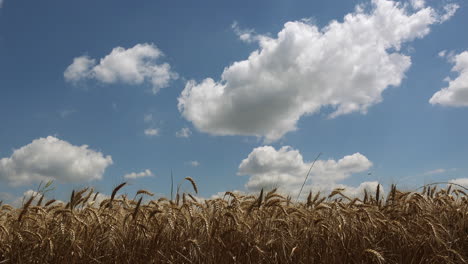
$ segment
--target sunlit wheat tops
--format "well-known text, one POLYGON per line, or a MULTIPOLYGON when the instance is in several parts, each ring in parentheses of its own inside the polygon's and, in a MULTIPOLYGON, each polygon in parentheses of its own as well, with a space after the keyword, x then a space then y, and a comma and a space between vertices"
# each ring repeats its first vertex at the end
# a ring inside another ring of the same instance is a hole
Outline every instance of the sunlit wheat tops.
MULTIPOLYGON (((123 183, 114 188, 111 197, 95 205, 97 195, 92 188, 73 191, 68 202, 64 203, 49 200, 40 193, 26 198, 23 207, 17 208, 4 204, 0 208, 0 263, 396 263, 468 263, 468 197, 465 188, 452 184, 445 189, 437 189, 436 185, 423 186, 420 192, 406 192, 399 190, 393 185, 387 195, 378 185, 374 190, 367 190, 362 197, 346 197, 344 189, 335 189, 328 196, 310 192, 305 200, 295 202, 275 189, 250 195, 228 192, 221 198, 202 199, 189 193, 177 193, 177 200, 170 200, 163 197, 153 200, 144 200, 155 195, 148 190, 139 190, 133 199, 128 199, 127 194, 117 194, 127 183, 123 183), (33 203, 34 198, 39 198, 41 202, 33 203)), ((193 178, 187 177, 194 191, 198 194, 198 188, 193 178)))

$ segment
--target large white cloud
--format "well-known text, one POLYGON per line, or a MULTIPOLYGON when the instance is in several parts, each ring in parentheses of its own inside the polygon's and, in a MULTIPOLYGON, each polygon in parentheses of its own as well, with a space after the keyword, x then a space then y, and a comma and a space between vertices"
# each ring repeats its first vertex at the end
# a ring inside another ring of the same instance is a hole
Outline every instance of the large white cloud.
MULTIPOLYGON (((455 64, 451 71, 460 73, 454 80, 447 78, 449 85, 434 94, 429 101, 432 105, 437 104, 448 106, 454 106, 459 107, 464 106, 468 106, 468 51, 466 51, 454 56, 450 56, 450 60, 455 64)), ((444 51, 440 55, 444 57, 445 53, 444 51)))
POLYGON ((390 86, 399 86, 405 73, 411 64, 411 58, 400 51, 402 44, 424 36, 429 33, 429 25, 436 23, 440 23, 456 10, 456 5, 439 15, 434 9, 417 4, 418 9, 411 8, 412 5, 383 0, 373 0, 370 9, 363 5, 358 6, 354 12, 346 15, 342 22, 332 21, 325 28, 320 28, 306 21, 287 22, 275 38, 262 35, 253 36, 253 31, 239 31, 237 24, 232 25, 242 39, 259 42, 259 49, 251 53, 247 60, 236 62, 225 68, 219 81, 207 78, 200 82, 188 81, 178 100, 179 111, 185 118, 193 123, 198 130, 217 135, 245 135, 264 136, 268 142, 277 140, 289 131, 295 130, 297 122, 301 116, 318 112, 322 107, 329 106, 335 110, 328 116, 333 117, 354 112, 366 113, 369 107, 382 101, 382 92, 390 86))
MULTIPOLYGON (((270 146, 257 147, 243 160, 239 166, 238 175, 249 175, 249 180, 245 186, 248 191, 256 191, 262 188, 270 188, 279 187, 281 191, 297 194, 299 191, 311 166, 311 162, 304 162, 303 158, 299 151, 287 146, 281 147, 278 151, 270 146)), ((307 183, 307 190, 312 188, 316 189, 327 190, 345 186, 337 183, 351 176, 352 174, 366 171, 372 166, 372 162, 368 160, 365 156, 359 153, 354 154, 345 156, 337 161, 332 159, 326 160, 317 160, 312 168, 307 183)), ((350 188, 350 191, 357 192, 355 188, 350 188)))
POLYGON ((111 156, 105 156, 100 152, 88 149, 88 145, 76 146, 52 136, 45 138, 40 138, 35 140, 31 143, 15 150, 10 157, 0 159, 0 179, 6 181, 15 186, 30 184, 35 182, 51 180, 57 180, 61 182, 76 182, 96 180, 101 179, 106 168, 113 163, 111 156))
POLYGON ((157 62, 163 54, 155 45, 146 43, 142 44, 138 44, 131 48, 127 49, 120 47, 116 47, 97 64, 95 59, 85 56, 74 58, 73 63, 65 70, 64 75, 65 79, 70 82, 76 82, 87 79, 93 79, 108 84, 120 82, 133 85, 147 83, 151 85, 153 93, 157 93, 160 89, 168 86, 170 81, 177 78, 177 74, 171 71, 171 66, 167 63, 162 63, 158 64, 157 62))

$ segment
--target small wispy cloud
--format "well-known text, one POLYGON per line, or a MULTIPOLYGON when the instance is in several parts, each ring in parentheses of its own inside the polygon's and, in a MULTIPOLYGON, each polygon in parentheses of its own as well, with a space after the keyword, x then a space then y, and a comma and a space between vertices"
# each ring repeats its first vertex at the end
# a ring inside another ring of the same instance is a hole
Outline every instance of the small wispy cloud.
POLYGON ((176 137, 181 138, 189 138, 192 133, 190 129, 186 127, 185 127, 180 130, 176 132, 176 137))
POLYGON ((425 175, 431 175, 444 173, 447 171, 444 169, 440 168, 438 169, 427 171, 423 174, 425 175))
POLYGON ((124 176, 125 179, 135 179, 145 177, 155 176, 154 175, 151 171, 152 170, 147 169, 142 172, 137 173, 133 172, 125 175, 124 176))
POLYGON ((186 162, 186 164, 192 166, 193 167, 197 167, 201 164, 197 161, 190 161, 186 162))
POLYGON ((149 114, 145 114, 144 117, 144 121, 145 123, 149 123, 149 122, 153 121, 153 116, 150 112, 149 114))
POLYGON ((144 134, 150 137, 157 136, 159 135, 159 130, 154 128, 149 128, 144 130, 144 134))
POLYGON ((239 38, 242 41, 249 43, 256 42, 254 41, 258 40, 257 35, 253 29, 241 29, 239 26, 237 21, 234 21, 231 27, 234 32, 239 38))
POLYGON ((72 114, 77 112, 76 110, 72 109, 63 109, 65 110, 61 110, 60 109, 59 114, 61 118, 66 118, 72 114))
POLYGON ((445 57, 446 53, 447 55, 447 50, 443 50, 439 52, 438 55, 438 56, 442 58, 445 57))
POLYGON ((453 171, 454 171, 458 170, 455 168, 447 169, 441 168, 437 168, 439 169, 436 169, 424 172, 423 175, 430 175, 441 174, 453 171))
POLYGON ((440 17, 439 22, 442 23, 446 21, 452 17, 460 6, 457 4, 452 3, 450 4, 445 5, 443 9, 444 9, 445 13, 440 17))

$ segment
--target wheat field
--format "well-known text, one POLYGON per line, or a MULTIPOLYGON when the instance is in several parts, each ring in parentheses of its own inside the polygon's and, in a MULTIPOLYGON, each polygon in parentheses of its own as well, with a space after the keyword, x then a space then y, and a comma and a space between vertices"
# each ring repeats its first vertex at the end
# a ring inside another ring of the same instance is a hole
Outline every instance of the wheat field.
MULTIPOLYGON (((221 198, 205 200, 195 197, 193 193, 178 193, 173 200, 162 198, 152 201, 153 194, 146 190, 139 190, 132 200, 122 193, 126 183, 122 183, 114 189, 110 198, 96 204, 97 194, 90 188, 74 191, 66 204, 51 200, 46 202, 43 196, 27 198, 20 209, 4 204, 0 208, 0 263, 468 263, 468 197, 464 188, 427 186, 417 192, 403 192, 393 186, 385 197, 378 189, 359 198, 346 197, 342 189, 336 189, 328 195, 310 193, 304 201, 296 201, 273 190, 260 192, 255 195, 244 195, 228 192, 221 198)), ((193 179, 188 178, 196 194, 197 186, 193 179)))

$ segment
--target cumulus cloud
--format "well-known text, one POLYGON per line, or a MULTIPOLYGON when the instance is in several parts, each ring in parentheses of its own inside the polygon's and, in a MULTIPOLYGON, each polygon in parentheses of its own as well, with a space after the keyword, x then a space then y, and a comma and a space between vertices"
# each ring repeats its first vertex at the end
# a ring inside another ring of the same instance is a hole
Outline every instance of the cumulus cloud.
POLYGON ((135 179, 145 177, 155 176, 154 175, 149 169, 147 169, 142 172, 136 173, 134 172, 124 175, 125 180, 126 179, 135 179))
POLYGON ((453 183, 461 185, 467 188, 468 188, 468 178, 456 178, 458 179, 453 179, 448 182, 453 183))
POLYGON ((420 9, 424 7, 425 5, 425 1, 423 0, 410 0, 410 2, 413 8, 418 9, 420 9))
POLYGON ((156 136, 159 135, 159 130, 154 128, 149 128, 144 130, 144 134, 150 137, 156 136))
POLYGON ((67 81, 71 82, 75 82, 88 78, 92 78, 93 74, 93 68, 96 64, 96 61, 87 56, 80 56, 82 57, 77 57, 73 59, 73 63, 67 67, 67 68, 64 73, 64 76, 67 81))
MULTIPOLYGON (((278 150, 270 146, 262 146, 254 149, 241 163, 238 170, 238 175, 248 175, 249 179, 245 186, 248 191, 256 191, 264 188, 268 189, 277 187, 283 191, 296 194, 298 193, 311 166, 311 162, 304 162, 303 158, 299 151, 287 146, 282 147, 278 150)), ((311 170, 308 181, 306 183, 308 189, 314 188, 317 189, 328 190, 344 185, 338 185, 338 182, 351 176, 352 174, 362 172, 367 170, 372 166, 372 162, 368 160, 365 156, 359 153, 345 156, 337 161, 332 159, 326 160, 317 160, 311 170)))
POLYGON ((6 181, 15 186, 29 184, 36 182, 52 180, 56 180, 60 182, 76 182, 96 180, 102 179, 103 174, 106 168, 113 163, 111 156, 105 156, 100 152, 88 149, 88 145, 76 146, 52 136, 45 138, 41 138, 31 141, 33 142, 14 151, 10 157, 0 159, 0 179, 6 181))
POLYGON ((376 193, 377 187, 378 185, 379 187, 379 191, 382 196, 384 193, 384 188, 381 184, 376 181, 367 181, 365 182, 360 183, 358 187, 356 187, 340 184, 339 184, 333 187, 336 188, 344 188, 343 194, 344 194, 350 197, 361 197, 364 195, 365 191, 369 194, 372 195, 376 193))
POLYGON ((100 59, 98 63, 93 59, 88 56, 83 56, 74 58, 73 63, 65 70, 64 75, 65 80, 75 83, 82 80, 93 79, 103 83, 110 84, 119 82, 132 85, 137 85, 147 83, 151 85, 153 94, 157 93, 160 89, 168 86, 170 81, 179 78, 177 74, 171 71, 171 66, 167 63, 157 63, 163 54, 155 45, 145 43, 143 44, 138 44, 131 48, 127 49, 119 47, 114 48, 111 53, 100 59))
MULTIPOLYGON (((468 106, 468 51, 465 51, 457 55, 448 56, 449 60, 455 64, 451 71, 458 72, 458 76, 452 81, 448 76, 446 79, 448 82, 448 86, 442 89, 437 92, 430 98, 429 102, 434 105, 438 104, 446 106, 463 107, 468 106)), ((439 55, 445 56, 445 51, 444 53, 439 55)))
POLYGON ((189 138, 192 132, 191 131, 189 128, 186 127, 176 132, 176 137, 183 138, 189 138))
MULTIPOLYGON (((278 140, 287 132, 295 130, 297 122, 302 116, 319 112, 324 107, 332 107, 331 118, 355 112, 366 113, 369 107, 382 101, 382 92, 390 86, 399 86, 411 63, 411 58, 400 51, 402 45, 429 33, 431 24, 440 23, 443 15, 452 15, 447 13, 440 14, 430 6, 413 11, 407 4, 384 0, 372 0, 371 8, 357 7, 355 12, 345 15, 343 22, 333 21, 323 28, 319 28, 306 20, 287 22, 275 38, 262 35, 253 36, 251 31, 244 32, 238 31, 241 39, 250 40, 254 39, 260 46, 245 60, 236 62, 225 68, 219 81, 209 77, 200 82, 189 80, 178 99, 178 107, 183 117, 192 122, 198 130, 215 135, 250 135, 264 137, 267 142, 278 140)), ((239 30, 236 23, 234 29, 239 30)))
POLYGON ((38 192, 31 189, 28 190, 24 192, 22 197, 18 197, 14 200, 12 201, 11 205, 12 205, 16 207, 20 207, 32 197, 34 197, 32 201, 33 204, 37 203, 40 199, 42 195, 43 194, 38 193, 38 192))

